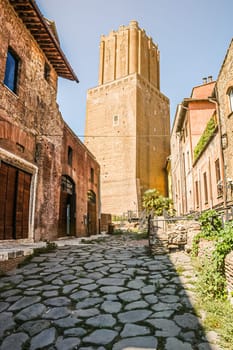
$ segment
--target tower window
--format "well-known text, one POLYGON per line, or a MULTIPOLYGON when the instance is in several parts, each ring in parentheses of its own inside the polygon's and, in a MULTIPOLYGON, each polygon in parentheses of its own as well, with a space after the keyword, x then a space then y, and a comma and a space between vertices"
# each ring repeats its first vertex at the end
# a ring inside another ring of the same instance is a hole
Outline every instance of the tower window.
POLYGON ((72 148, 69 146, 68 147, 68 165, 72 166, 72 162, 73 152, 72 148))
POLYGON ((113 118, 113 126, 115 126, 119 125, 119 117, 116 115, 114 115, 113 118))
POLYGON ((19 60, 18 58, 11 49, 9 49, 7 54, 6 67, 5 71, 4 84, 11 90, 15 93, 16 93, 17 87, 18 74, 19 60))
POLYGON ((229 98, 230 108, 231 112, 233 112, 233 87, 231 87, 228 93, 229 98))

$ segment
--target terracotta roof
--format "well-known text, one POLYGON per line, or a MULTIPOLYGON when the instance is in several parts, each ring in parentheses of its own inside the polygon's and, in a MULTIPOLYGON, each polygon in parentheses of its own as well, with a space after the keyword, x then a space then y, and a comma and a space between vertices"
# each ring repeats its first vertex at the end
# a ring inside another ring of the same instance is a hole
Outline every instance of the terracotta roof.
POLYGON ((56 33, 52 27, 51 22, 44 18, 34 0, 8 0, 13 7, 16 12, 35 39, 51 64, 59 76, 67 79, 72 80, 79 82, 77 77, 73 71, 68 61, 60 47, 58 39, 56 33))

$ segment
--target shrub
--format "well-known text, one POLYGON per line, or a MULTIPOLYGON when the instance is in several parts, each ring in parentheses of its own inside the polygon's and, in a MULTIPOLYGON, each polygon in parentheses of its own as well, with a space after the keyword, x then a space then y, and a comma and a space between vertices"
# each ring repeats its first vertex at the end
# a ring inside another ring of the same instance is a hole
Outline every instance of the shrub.
POLYGON ((143 202, 142 204, 148 213, 152 212, 156 215, 158 216, 162 215, 164 210, 169 210, 172 204, 172 200, 169 198, 162 196, 157 189, 150 189, 146 191, 145 192, 143 196, 143 202))
POLYGON ((222 223, 218 215, 212 209, 201 216, 200 219, 202 230, 200 234, 196 236, 193 242, 193 255, 197 255, 198 251, 198 245, 200 238, 215 239, 215 248, 210 258, 202 261, 202 265, 200 270, 199 287, 203 295, 207 298, 225 298, 227 294, 226 291, 225 266, 225 258, 227 254, 233 250, 233 222, 226 223, 222 229, 222 223))

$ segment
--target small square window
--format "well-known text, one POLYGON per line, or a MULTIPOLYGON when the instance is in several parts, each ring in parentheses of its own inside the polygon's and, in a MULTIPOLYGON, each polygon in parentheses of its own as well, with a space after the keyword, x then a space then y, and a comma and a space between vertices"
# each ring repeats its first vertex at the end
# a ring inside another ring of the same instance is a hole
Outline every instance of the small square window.
POLYGON ((119 125, 119 117, 116 115, 114 115, 113 118, 113 126, 115 126, 119 125))
POLYGON ((9 48, 7 55, 6 66, 5 71, 4 84, 11 90, 12 90, 15 94, 17 90, 18 70, 19 64, 19 60, 15 53, 10 49, 9 48))

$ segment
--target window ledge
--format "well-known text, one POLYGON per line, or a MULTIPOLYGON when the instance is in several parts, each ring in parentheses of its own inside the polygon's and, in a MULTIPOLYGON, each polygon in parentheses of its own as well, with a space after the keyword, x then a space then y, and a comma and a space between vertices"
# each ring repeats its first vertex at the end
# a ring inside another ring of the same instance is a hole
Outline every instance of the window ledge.
POLYGON ((17 94, 6 85, 3 83, 2 84, 4 88, 6 88, 7 91, 11 93, 14 97, 18 99, 19 97, 17 94))

